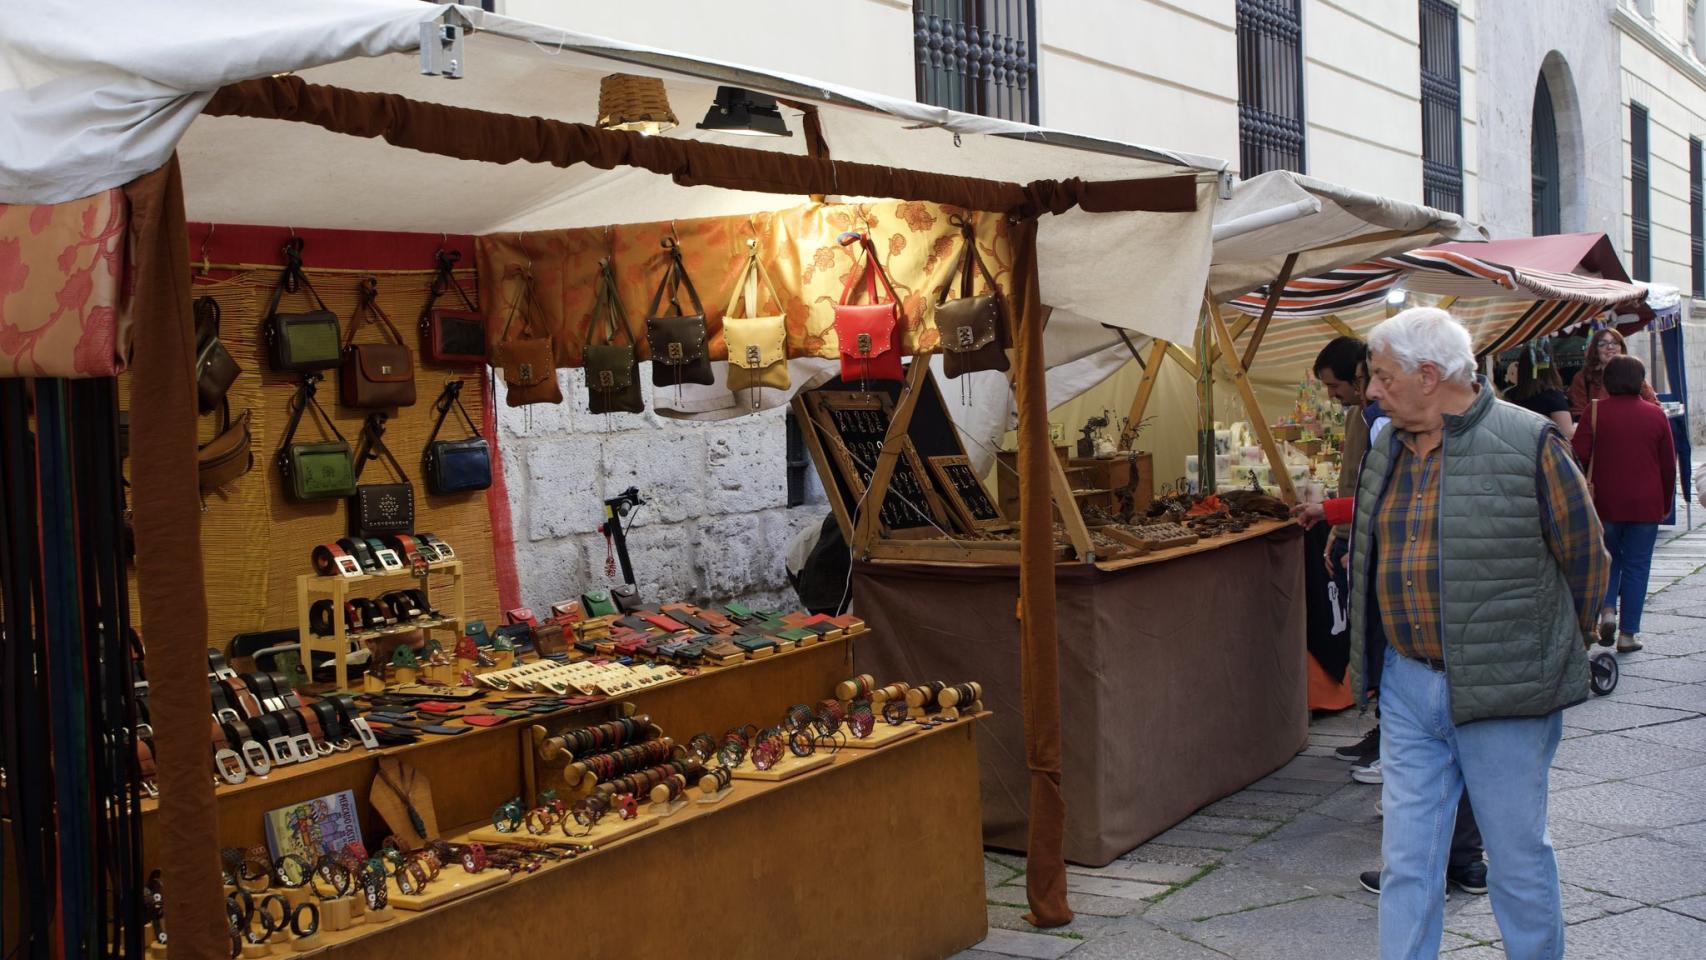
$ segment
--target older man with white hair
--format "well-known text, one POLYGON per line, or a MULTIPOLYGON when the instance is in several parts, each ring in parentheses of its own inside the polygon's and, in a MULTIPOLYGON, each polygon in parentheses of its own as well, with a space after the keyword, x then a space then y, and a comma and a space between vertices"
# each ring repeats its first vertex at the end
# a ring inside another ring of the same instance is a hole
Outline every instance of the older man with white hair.
POLYGON ((1561 737, 1561 711, 1590 693, 1586 651, 1606 589, 1610 563, 1589 492, 1567 442, 1549 420, 1500 400, 1479 377, 1468 330, 1441 309, 1415 307, 1379 324, 1369 336, 1369 395, 1391 417, 1391 428, 1369 448, 1360 472, 1351 542, 1351 672, 1357 699, 1366 703, 1367 657, 1382 650, 1380 689, 1384 824, 1379 926, 1382 960, 1435 958, 1442 938, 1446 860, 1459 794, 1468 785, 1490 858, 1488 885, 1507 956, 1519 960, 1563 957, 1564 928, 1557 868, 1546 824, 1549 767, 1561 737))

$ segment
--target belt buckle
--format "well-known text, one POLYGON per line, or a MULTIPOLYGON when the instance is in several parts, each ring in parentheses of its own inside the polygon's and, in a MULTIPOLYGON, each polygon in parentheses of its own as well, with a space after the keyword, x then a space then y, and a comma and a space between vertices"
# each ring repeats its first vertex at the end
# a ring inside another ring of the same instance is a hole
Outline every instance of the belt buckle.
POLYGON ((371 750, 378 749, 379 745, 371 727, 365 717, 355 717, 350 720, 350 725, 356 733, 365 748, 371 750))
POLYGON ((229 666, 224 666, 209 673, 209 675, 212 679, 217 680, 233 679, 238 676, 237 672, 229 666))
POLYGON ((277 737, 267 741, 266 748, 273 761, 274 765, 283 765, 294 762, 300 759, 297 755, 293 741, 289 735, 277 737))
POLYGON ((285 710, 287 706, 283 697, 275 694, 271 696, 258 698, 266 712, 279 712, 285 710))
POLYGON ((241 755, 250 772, 256 776, 263 777, 269 772, 273 764, 265 748, 256 740, 247 740, 241 744, 241 755))
POLYGON ((306 761, 320 755, 312 735, 304 733, 290 737, 292 747, 299 761, 306 761))
POLYGON ((975 333, 971 326, 965 325, 957 328, 955 338, 957 348, 962 351, 968 351, 972 349, 975 342, 975 333))
POLYGON ((153 740, 154 732, 150 723, 138 723, 133 729, 133 737, 137 739, 149 740, 153 740))
POLYGON ((223 748, 215 752, 214 758, 216 770, 225 782, 234 785, 242 783, 246 778, 246 771, 242 760, 235 750, 228 748, 223 748))
POLYGON ((668 343, 666 352, 670 363, 678 365, 684 362, 684 348, 681 342, 672 340, 668 343))
POLYGON ((215 718, 222 723, 235 723, 239 722, 243 719, 240 713, 236 709, 229 707, 220 708, 215 711, 215 718))

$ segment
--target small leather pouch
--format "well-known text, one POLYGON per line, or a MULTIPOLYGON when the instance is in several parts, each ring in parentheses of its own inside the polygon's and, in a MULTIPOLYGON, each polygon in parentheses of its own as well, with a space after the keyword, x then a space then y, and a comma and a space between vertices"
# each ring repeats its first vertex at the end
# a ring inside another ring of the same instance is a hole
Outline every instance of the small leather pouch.
POLYGON ((460 257, 460 251, 447 251, 440 249, 437 254, 438 272, 419 323, 422 356, 428 362, 438 364, 484 364, 487 358, 486 321, 454 275, 454 268, 460 257), (463 309, 437 307, 438 300, 446 289, 454 289, 461 301, 463 309))
POLYGON ((352 536, 369 537, 413 532, 414 526, 414 492, 412 484, 396 459, 383 441, 385 418, 383 413, 369 414, 363 429, 361 445, 355 457, 355 476, 358 481, 367 463, 382 458, 388 462, 396 478, 396 482, 358 484, 348 507, 349 532, 352 536))
POLYGON ((841 302, 834 309, 834 323, 841 360, 841 379, 846 383, 865 383, 871 381, 901 381, 903 376, 898 330, 898 298, 878 259, 875 247, 867 234, 842 234, 841 243, 859 242, 866 254, 864 266, 850 275, 841 302), (862 279, 871 304, 854 303, 862 279), (889 299, 881 301, 878 289, 878 280, 889 299))
POLYGON ((204 493, 233 482, 253 468, 252 436, 250 429, 250 411, 246 410, 233 420, 231 416, 228 402, 222 399, 218 405, 219 427, 214 437, 198 449, 199 488, 204 493))
POLYGON ((359 408, 391 408, 414 405, 416 398, 412 356, 400 333, 377 303, 377 280, 370 277, 360 280, 359 299, 342 347, 343 362, 339 372, 339 398, 342 405, 359 408), (390 336, 392 342, 360 344, 354 343, 355 336, 369 316, 390 336))
POLYGON ((289 372, 309 372, 337 367, 342 360, 338 318, 325 304, 302 270, 301 252, 304 241, 294 236, 283 248, 286 265, 274 290, 268 309, 263 332, 270 364, 275 370, 289 372), (305 287, 320 309, 301 313, 280 313, 279 307, 283 294, 296 292, 305 287))
POLYGON ((286 494, 292 499, 302 501, 349 497, 355 493, 355 479, 350 446, 315 400, 317 377, 305 378, 298 391, 278 455, 278 465, 284 481, 286 494), (311 407, 335 439, 316 442, 296 442, 295 436, 304 412, 311 407))
POLYGON ((532 275, 527 268, 512 268, 514 275, 521 277, 522 288, 514 301, 501 338, 493 357, 494 364, 502 367, 508 406, 515 407, 541 403, 560 403, 563 398, 556 376, 554 347, 550 336, 537 335, 533 324, 532 275), (511 340, 511 333, 518 315, 522 322, 521 335, 511 340))
POLYGON ((492 480, 489 445, 459 400, 463 380, 449 381, 435 404, 438 416, 423 453, 423 473, 429 492, 441 495, 489 489, 492 480), (442 440, 437 438, 452 407, 460 413, 472 436, 460 440, 442 440))
POLYGON ((198 401, 201 412, 210 412, 218 407, 241 370, 219 338, 220 308, 217 300, 209 295, 197 298, 194 305, 198 341, 196 364, 198 401))
POLYGON ((1007 371, 1010 365, 1006 352, 1010 340, 999 289, 978 251, 972 225, 955 217, 962 231, 963 245, 958 267, 947 279, 938 295, 934 315, 939 336, 938 347, 943 354, 944 372, 950 379, 975 371, 1007 371), (973 265, 988 285, 989 294, 974 296, 973 265), (955 299, 948 299, 956 274, 960 282, 960 296, 955 299))
POLYGON ((666 271, 653 298, 646 323, 654 386, 665 387, 690 383, 708 385, 714 382, 707 346, 708 332, 705 311, 682 261, 679 246, 672 238, 662 241, 666 252, 666 271), (679 301, 679 293, 684 286, 694 309, 692 313, 685 313, 679 301), (666 295, 673 315, 665 316, 659 312, 666 295))
POLYGON ((589 410, 593 413, 641 413, 645 410, 634 347, 626 316, 618 296, 613 267, 607 258, 601 261, 598 284, 583 355, 583 364, 588 387, 589 410), (594 344, 593 339, 598 336, 602 323, 604 344, 594 344), (618 336, 627 337, 629 342, 623 345, 616 342, 618 336))
POLYGON ((581 598, 582 607, 587 617, 601 617, 614 616, 619 612, 615 602, 606 591, 591 591, 583 594, 581 598))
POLYGON ((738 395, 741 390, 749 390, 753 410, 759 407, 758 387, 786 390, 791 385, 786 355, 786 321, 775 285, 757 257, 755 246, 749 244, 749 255, 730 297, 723 319, 723 331, 728 357, 727 387, 738 395), (756 316, 760 295, 759 280, 768 285, 779 312, 773 316, 756 316), (736 317, 744 299, 745 317, 736 317))

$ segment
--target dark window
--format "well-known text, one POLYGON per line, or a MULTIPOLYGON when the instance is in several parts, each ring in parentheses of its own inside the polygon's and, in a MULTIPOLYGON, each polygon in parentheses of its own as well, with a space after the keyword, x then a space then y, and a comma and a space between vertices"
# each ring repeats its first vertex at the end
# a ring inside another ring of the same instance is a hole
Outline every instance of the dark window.
POLYGON ((1033 0, 914 0, 917 100, 965 112, 1029 123, 1037 121, 1037 54, 1033 0))
POLYGON ((1438 209, 1461 213, 1463 209, 1463 194, 1458 9, 1442 0, 1420 0, 1420 45, 1424 204, 1438 209))
POLYGON ((1649 135, 1648 112, 1643 105, 1632 102, 1630 106, 1631 176, 1631 271, 1635 280, 1650 281, 1651 259, 1651 228, 1649 172, 1649 135))
POLYGON ((1706 192, 1703 188, 1703 171, 1702 142, 1699 138, 1691 137, 1689 142, 1690 208, 1691 292, 1696 297, 1706 296, 1706 192))
POLYGON ((801 432, 801 427, 791 408, 785 415, 786 433, 786 457, 787 507, 801 506, 806 502, 807 480, 807 471, 812 464, 801 432))
POLYGON ((1300 0, 1236 0, 1241 175, 1246 178, 1271 170, 1284 169, 1300 172, 1305 171, 1305 132, 1301 45, 1300 0))
POLYGON ((1548 83, 1543 74, 1537 82, 1532 110, 1531 169, 1532 234, 1537 236, 1561 233, 1561 195, 1559 153, 1555 115, 1548 83))

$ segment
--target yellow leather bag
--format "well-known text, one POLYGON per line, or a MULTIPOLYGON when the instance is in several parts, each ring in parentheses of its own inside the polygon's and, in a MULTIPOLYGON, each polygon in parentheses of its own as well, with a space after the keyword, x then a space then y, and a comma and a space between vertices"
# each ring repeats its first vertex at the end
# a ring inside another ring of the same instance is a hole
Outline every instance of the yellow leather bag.
POLYGON ((786 355, 786 324, 776 286, 757 257, 755 245, 749 244, 748 258, 735 284, 723 317, 723 332, 728 354, 727 386, 738 396, 743 389, 749 391, 754 410, 759 406, 758 388, 786 389, 791 384, 786 355), (779 314, 772 316, 755 316, 759 303, 759 279, 768 286, 779 314), (746 317, 736 317, 736 311, 743 308, 746 317))

